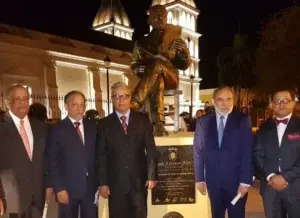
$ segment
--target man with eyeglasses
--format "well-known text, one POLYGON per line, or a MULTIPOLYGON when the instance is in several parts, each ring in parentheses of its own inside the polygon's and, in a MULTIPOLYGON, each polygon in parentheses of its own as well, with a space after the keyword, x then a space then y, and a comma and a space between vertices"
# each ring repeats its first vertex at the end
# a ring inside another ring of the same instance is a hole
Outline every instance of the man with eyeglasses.
POLYGON ((262 124, 257 132, 255 145, 253 153, 255 165, 259 172, 260 178, 260 191, 263 199, 266 218, 280 218, 284 217, 293 218, 298 218, 300 213, 300 118, 292 114, 295 106, 295 94, 293 91, 286 89, 275 91, 272 97, 271 107, 275 116, 275 119, 271 119, 262 124))
POLYGON ((51 185, 54 189, 59 203, 59 218, 77 218, 80 209, 80 218, 97 218, 97 209, 94 203, 97 187, 95 171, 95 155, 96 133, 96 123, 91 120, 83 118, 86 108, 86 99, 83 93, 76 91, 72 91, 67 93, 64 99, 65 104, 65 108, 68 113, 67 117, 52 128, 49 134, 47 156, 49 168, 49 178, 51 185))
POLYGON ((201 116, 197 122, 194 141, 194 165, 196 188, 201 194, 205 195, 207 191, 210 198, 212 218, 225 218, 225 212, 227 208, 229 218, 245 218, 245 206, 247 199, 247 194, 252 182, 253 171, 252 168, 252 157, 253 137, 251 127, 248 116, 237 111, 233 111, 234 100, 233 91, 228 87, 222 87, 215 90, 213 94, 213 104, 215 108, 215 112, 201 116), (238 193, 242 197, 234 206, 230 203, 238 193))
POLYGON ((98 127, 98 132, 96 150, 96 161, 97 175, 99 182, 99 194, 104 198, 109 198, 109 210, 110 218, 146 218, 147 214, 146 210, 147 188, 152 189, 155 185, 155 172, 156 160, 155 162, 156 150, 152 126, 147 115, 135 111, 130 109, 131 94, 130 90, 126 84, 122 82, 117 82, 112 87, 112 99, 114 108, 114 112, 103 119, 99 120, 98 127))

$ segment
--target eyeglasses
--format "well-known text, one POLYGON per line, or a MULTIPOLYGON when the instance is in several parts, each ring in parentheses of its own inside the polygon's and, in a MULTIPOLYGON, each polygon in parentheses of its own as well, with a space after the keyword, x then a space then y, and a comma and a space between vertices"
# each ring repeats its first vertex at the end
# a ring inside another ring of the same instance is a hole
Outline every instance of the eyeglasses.
POLYGON ((111 97, 115 100, 125 100, 129 99, 131 95, 129 94, 121 94, 117 95, 114 95, 111 97))
POLYGON ((289 99, 277 99, 272 102, 272 103, 276 105, 279 105, 284 104, 285 105, 290 103, 291 102, 293 101, 289 99))

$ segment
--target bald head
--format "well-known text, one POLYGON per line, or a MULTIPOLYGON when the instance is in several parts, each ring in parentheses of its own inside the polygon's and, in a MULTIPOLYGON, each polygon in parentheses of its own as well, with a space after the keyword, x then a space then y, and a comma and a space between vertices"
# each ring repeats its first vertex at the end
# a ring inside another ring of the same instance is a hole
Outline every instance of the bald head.
POLYGON ((12 86, 11 86, 6 90, 5 95, 5 101, 7 105, 7 106, 12 113, 21 119, 22 119, 28 114, 29 110, 29 104, 30 96, 28 90, 23 86, 19 84, 17 84, 12 86))

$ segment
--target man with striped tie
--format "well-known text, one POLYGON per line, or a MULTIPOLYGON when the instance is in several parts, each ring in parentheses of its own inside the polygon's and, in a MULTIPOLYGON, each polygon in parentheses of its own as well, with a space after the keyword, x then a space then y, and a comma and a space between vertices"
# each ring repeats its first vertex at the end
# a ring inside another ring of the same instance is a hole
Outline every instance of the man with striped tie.
POLYGON ((44 154, 48 131, 45 123, 37 120, 30 120, 27 115, 29 110, 29 104, 30 96, 27 89, 23 86, 18 84, 9 87, 5 94, 5 100, 9 110, 0 120, 0 181, 4 191, 0 195, 6 201, 7 207, 6 215, 17 217, 34 218, 41 218, 45 200, 45 176, 46 172, 44 154))
POLYGON ((83 93, 76 91, 72 91, 67 93, 64 99, 66 109, 68 113, 67 117, 55 126, 51 128, 49 135, 47 154, 48 160, 50 182, 57 196, 57 199, 59 203, 59 218, 78 218, 79 210, 81 218, 97 218, 97 209, 94 203, 95 194, 97 190, 97 187, 95 171, 95 154, 96 132, 96 123, 91 120, 83 118, 86 107, 86 99, 83 93))
POLYGON ((253 137, 251 127, 248 116, 237 111, 233 111, 234 99, 233 91, 228 87, 222 87, 215 90, 213 94, 213 102, 216 112, 207 114, 201 117, 198 121, 196 126, 194 144, 194 160, 195 178, 196 186, 201 194, 206 194, 207 190, 210 198, 212 218, 225 218, 225 211, 228 211, 229 218, 245 218, 245 206, 247 198, 247 193, 252 183, 252 157, 253 137), (242 197, 234 206, 230 203, 239 192, 242 197))
POLYGON ((109 198, 109 208, 110 218, 146 218, 146 204, 147 188, 152 189, 155 185, 155 161, 156 151, 152 126, 148 116, 130 109, 131 92, 127 85, 121 81, 112 86, 112 96, 114 112, 106 117, 100 120, 98 124, 98 132, 96 150, 96 165, 100 187, 99 194, 104 198, 109 198))

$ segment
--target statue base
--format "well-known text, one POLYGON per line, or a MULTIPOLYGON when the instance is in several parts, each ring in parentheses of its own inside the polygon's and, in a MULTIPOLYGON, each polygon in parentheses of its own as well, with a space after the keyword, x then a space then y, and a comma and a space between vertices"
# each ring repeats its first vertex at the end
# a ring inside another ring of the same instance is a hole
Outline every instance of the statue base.
MULTIPOLYGON (((193 165, 193 144, 194 132, 181 132, 177 133, 169 132, 169 136, 159 137, 155 137, 155 142, 156 142, 158 157, 157 159, 158 181, 157 185, 154 190, 148 191, 147 205, 148 209, 148 218, 195 218, 195 213, 202 218, 210 218, 211 216, 209 199, 207 195, 203 196, 195 189, 193 165)), ((99 212, 99 218, 109 218, 108 213, 108 202, 104 199, 100 199, 99 212)))

